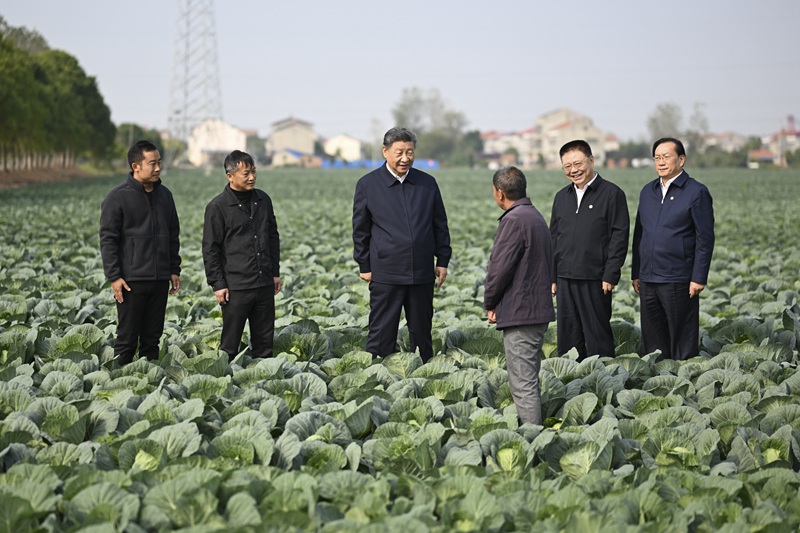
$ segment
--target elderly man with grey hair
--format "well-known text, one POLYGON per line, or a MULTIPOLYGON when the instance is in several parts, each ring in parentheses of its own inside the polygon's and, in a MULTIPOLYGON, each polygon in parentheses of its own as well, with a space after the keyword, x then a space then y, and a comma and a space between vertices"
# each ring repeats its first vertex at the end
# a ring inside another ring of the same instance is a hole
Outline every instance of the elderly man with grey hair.
POLYGON ((451 254, 449 228, 441 194, 434 177, 413 167, 417 138, 413 131, 400 127, 394 127, 385 133, 382 150, 386 163, 361 178, 355 188, 352 223, 353 227, 354 258, 359 267, 361 279, 369 283, 370 299, 369 331, 366 348, 374 357, 385 357, 397 351, 397 337, 401 308, 405 311, 412 351, 418 349, 423 362, 433 358, 432 329, 434 281, 440 286, 444 283, 451 254))
POLYGON ((510 388, 521 423, 542 424, 539 373, 541 363, 543 339, 549 323, 555 319, 550 280, 552 261, 550 233, 544 218, 526 195, 526 179, 522 171, 514 167, 504 167, 493 175, 493 195, 497 205, 505 211, 501 217, 491 253, 484 285, 484 306, 490 323, 495 323, 498 330, 503 330, 505 354, 510 388))

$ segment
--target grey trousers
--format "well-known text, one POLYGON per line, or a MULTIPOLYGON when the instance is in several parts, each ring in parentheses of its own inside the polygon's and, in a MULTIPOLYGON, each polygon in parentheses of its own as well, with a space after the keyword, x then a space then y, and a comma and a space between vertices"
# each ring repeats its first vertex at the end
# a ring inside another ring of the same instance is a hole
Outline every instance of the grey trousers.
POLYGON ((539 324, 503 328, 505 354, 510 388, 519 417, 522 423, 542 424, 539 372, 541 364, 543 339, 544 335, 547 330, 548 324, 539 324))

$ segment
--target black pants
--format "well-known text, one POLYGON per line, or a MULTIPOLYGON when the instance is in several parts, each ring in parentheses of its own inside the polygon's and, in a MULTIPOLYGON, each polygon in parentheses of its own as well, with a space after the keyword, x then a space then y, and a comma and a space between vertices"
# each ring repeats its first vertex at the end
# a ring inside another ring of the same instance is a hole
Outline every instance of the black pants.
POLYGON ((661 350, 663 358, 682 360, 698 355, 699 333, 699 296, 689 298, 689 283, 652 283, 640 282, 640 296, 643 354, 651 353, 656 350, 661 350))
POLYGON ((271 357, 273 353, 275 311, 274 298, 274 284, 265 287, 243 290, 229 290, 229 302, 222 306, 223 324, 220 349, 226 352, 231 359, 239 353, 245 322, 249 322, 251 347, 251 356, 257 358, 271 357))
POLYGON ((424 362, 433 356, 431 329, 432 325, 434 284, 408 285, 398 285, 370 282, 370 301, 369 332, 366 349, 374 356, 384 357, 397 352, 397 338, 401 308, 404 309, 410 337, 411 351, 419 350, 420 355, 424 362))
POLYGON ((159 353, 159 341, 163 331, 170 281, 138 281, 126 282, 131 290, 127 291, 123 289, 123 302, 116 304, 118 316, 117 336, 114 349, 118 364, 125 365, 132 361, 138 345, 140 357, 145 357, 149 360, 157 360, 159 353))
POLYGON ((563 355, 574 347, 578 350, 579 360, 598 354, 603 357, 613 357, 615 353, 615 342, 610 324, 612 293, 604 294, 602 288, 602 280, 586 280, 558 278, 557 285, 557 339, 559 355, 563 355))

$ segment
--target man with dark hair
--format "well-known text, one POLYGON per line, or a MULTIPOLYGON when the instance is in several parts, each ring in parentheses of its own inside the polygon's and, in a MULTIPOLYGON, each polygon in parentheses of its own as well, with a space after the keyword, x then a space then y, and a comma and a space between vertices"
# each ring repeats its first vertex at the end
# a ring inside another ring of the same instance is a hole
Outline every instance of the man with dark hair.
POLYGON ((644 187, 641 191, 633 238, 632 278, 634 290, 640 295, 642 342, 645 355, 659 349, 663 358, 683 360, 697 355, 699 340, 699 295, 707 283, 715 239, 712 197, 706 187, 689 176, 683 169, 686 157, 682 141, 667 136, 656 141, 653 146, 653 157, 658 178, 644 187))
POLYGON ((524 174, 516 167, 504 167, 493 175, 493 194, 496 202, 503 210, 492 249, 484 286, 484 306, 490 323, 496 323, 498 329, 503 331, 505 354, 510 388, 521 422, 542 425, 539 376, 543 339, 549 323, 555 318, 550 288, 552 258, 550 236, 545 220, 526 195, 526 180, 524 174))
POLYGON ((232 358, 238 355, 245 323, 249 322, 252 357, 263 358, 271 356, 273 351, 275 310, 274 298, 281 289, 280 268, 280 241, 271 198, 266 192, 256 188, 256 169, 254 161, 249 154, 236 149, 225 158, 224 167, 228 183, 220 194, 210 201, 205 210, 202 249, 207 282, 211 286, 222 309, 223 325, 220 348, 232 358))
POLYGON ((181 259, 179 253, 179 221, 172 193, 161 183, 161 155, 151 142, 143 140, 133 145, 128 152, 129 175, 126 181, 112 190, 102 202, 99 233, 100 246, 105 276, 111 283, 118 314, 118 326, 114 352, 119 366, 132 362, 138 344, 140 356, 152 360, 158 359, 160 337, 163 331, 168 294, 176 294, 180 287, 181 259))
POLYGON ((401 308, 405 310, 412 351, 418 349, 424 362, 433 356, 431 329, 432 325, 434 281, 440 286, 444 283, 451 254, 450 239, 445 208, 437 183, 432 176, 413 167, 416 135, 406 128, 394 127, 385 133, 382 151, 387 163, 362 177, 355 187, 353 218, 354 259, 358 263, 361 279, 370 283, 370 303, 369 332, 366 349, 375 356, 385 357, 397 351, 397 334, 401 308))
POLYGON ((594 169, 594 158, 589 144, 583 140, 574 140, 561 147, 560 156, 564 173, 571 183, 556 193, 553 203, 550 224, 554 263, 552 275, 552 295, 557 297, 557 338, 559 355, 563 355, 573 348, 578 350, 578 361, 597 354, 603 357, 614 357, 615 343, 610 323, 612 303, 612 291, 619 282, 629 243, 629 216, 625 194, 618 186, 603 179, 594 169))

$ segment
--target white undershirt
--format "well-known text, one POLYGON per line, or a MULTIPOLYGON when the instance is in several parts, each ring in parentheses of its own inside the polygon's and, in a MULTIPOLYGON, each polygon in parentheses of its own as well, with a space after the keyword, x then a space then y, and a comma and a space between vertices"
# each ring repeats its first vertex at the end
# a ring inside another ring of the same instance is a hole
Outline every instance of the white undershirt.
POLYGON ((670 185, 683 173, 683 169, 679 174, 669 180, 665 184, 661 178, 659 178, 659 182, 661 186, 662 198, 662 204, 666 196, 666 195, 670 185))
POLYGON ((575 184, 574 187, 576 194, 577 202, 577 206, 576 213, 578 212, 583 197, 588 187, 594 182, 598 175, 596 171, 593 178, 580 190, 575 184))
POLYGON ((408 176, 408 172, 406 172, 403 176, 399 176, 392 171, 387 162, 386 165, 387 170, 389 171, 392 176, 393 176, 402 184, 407 176, 408 176))

